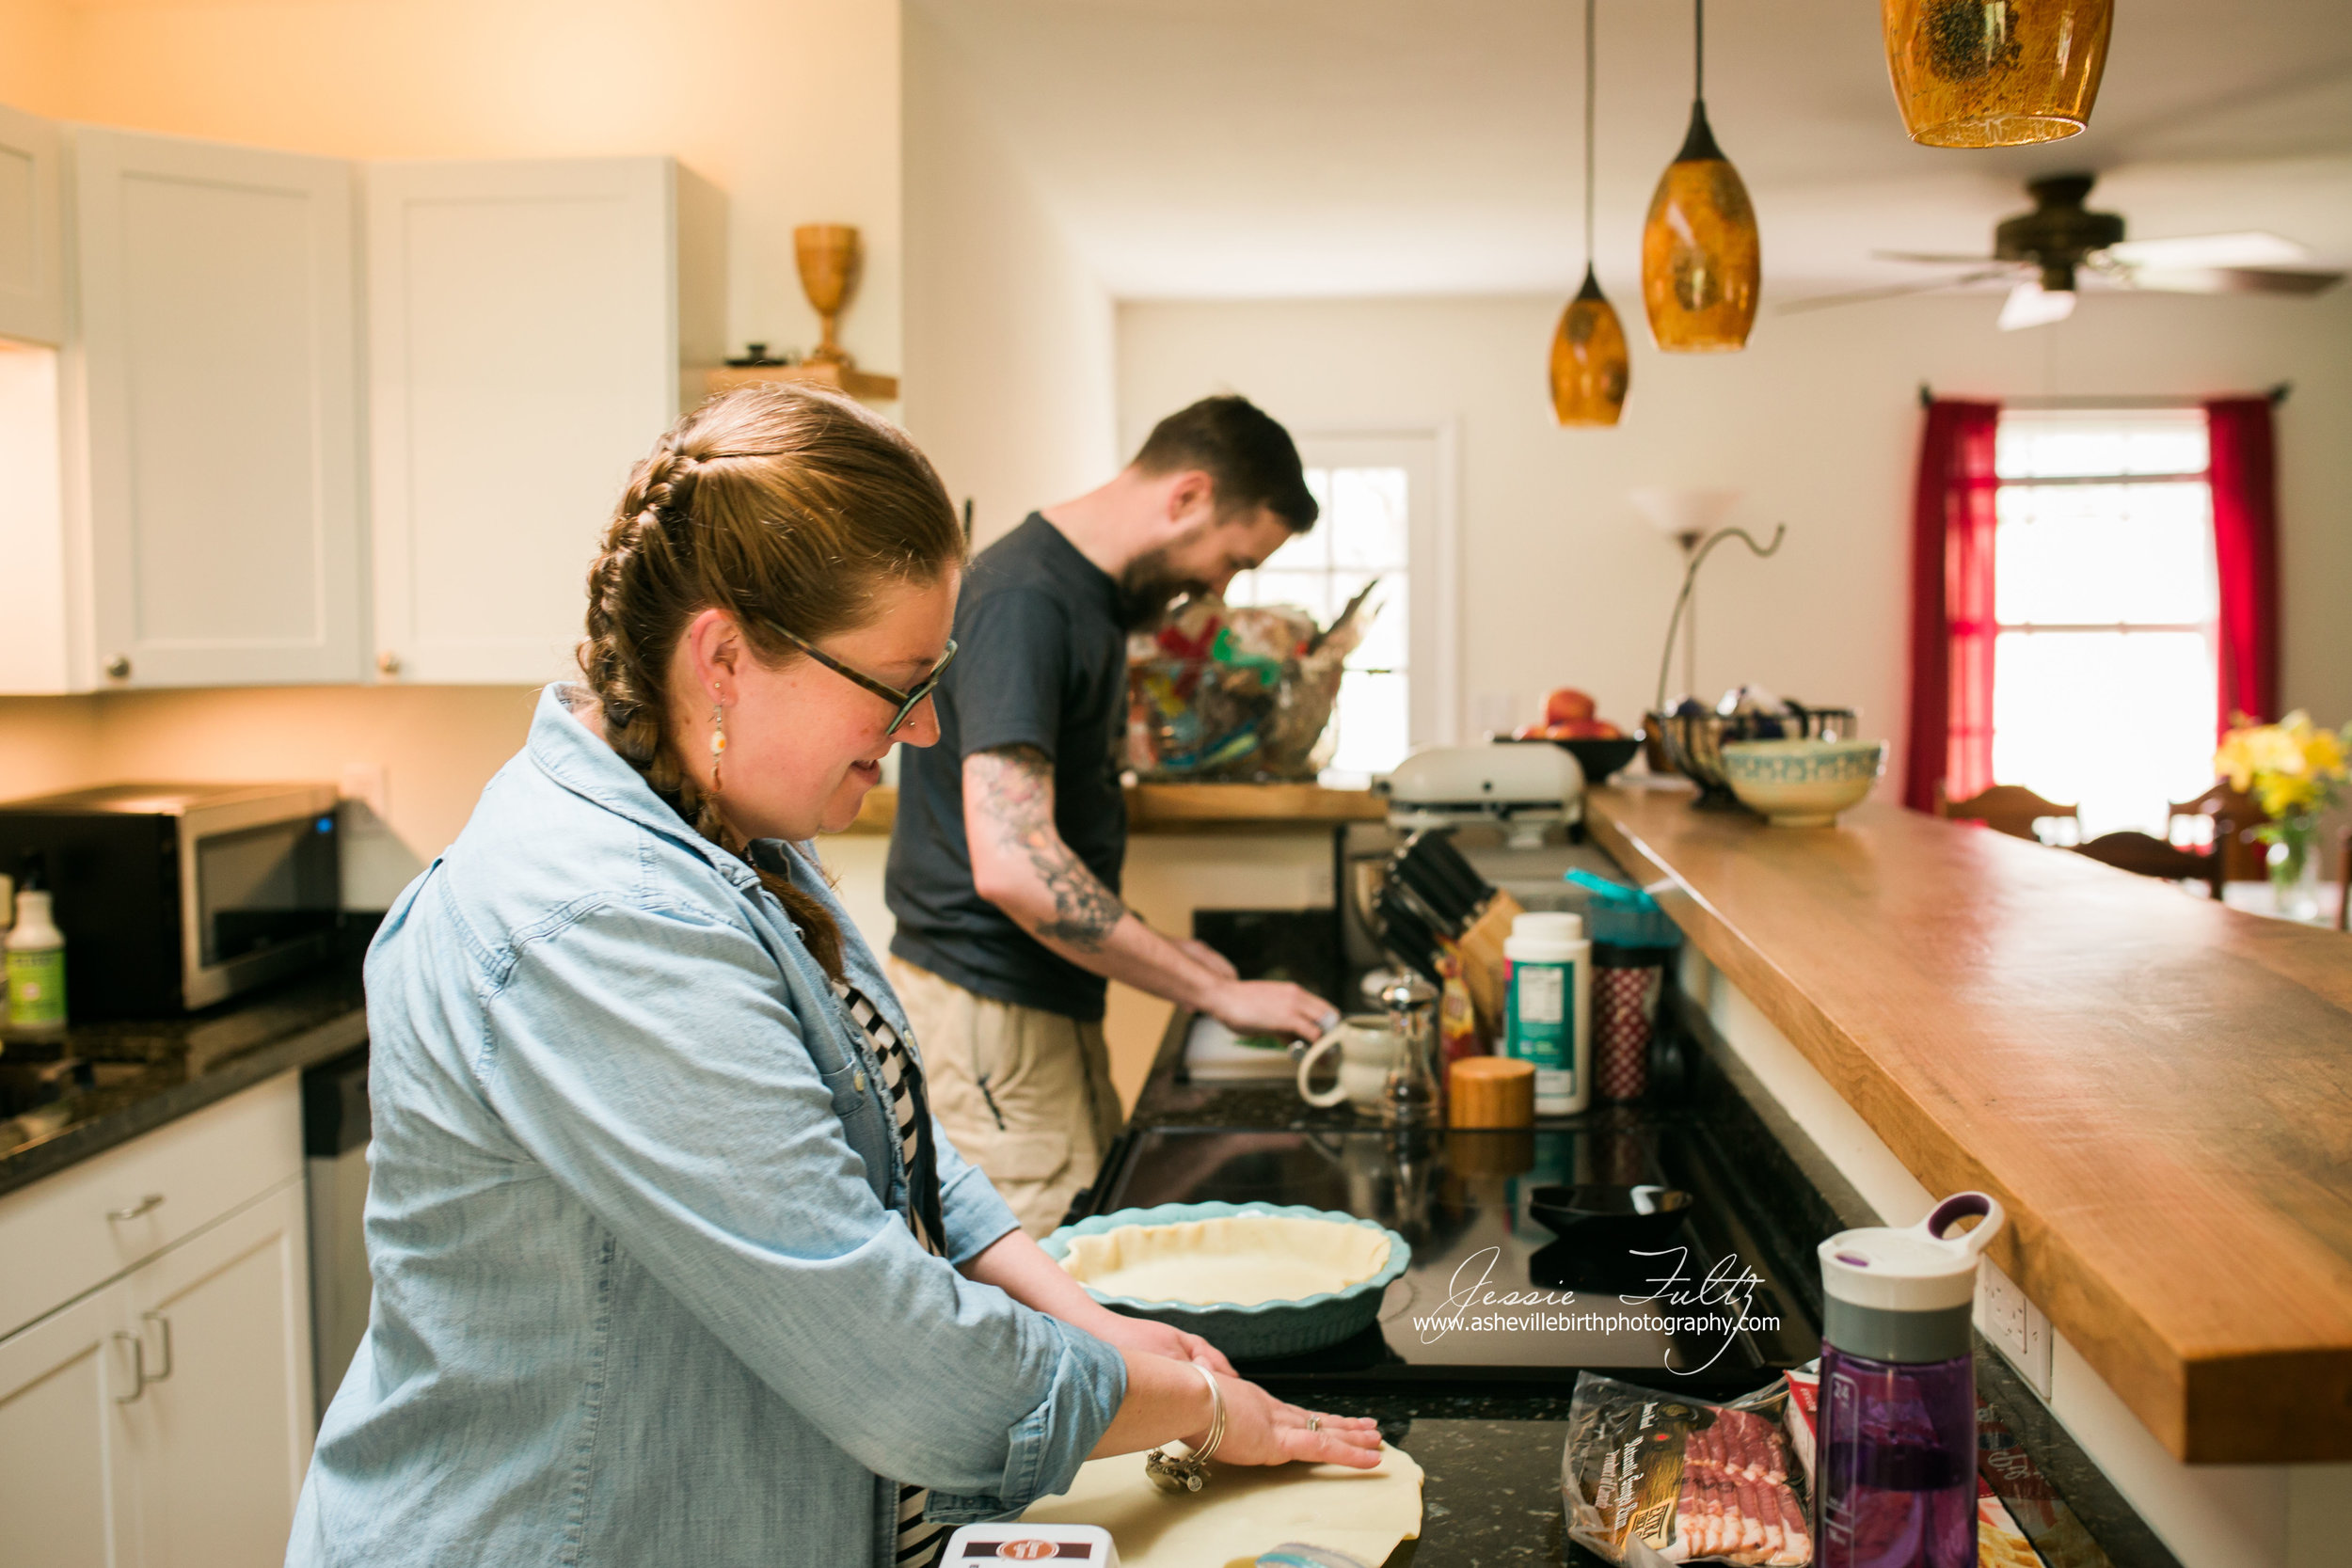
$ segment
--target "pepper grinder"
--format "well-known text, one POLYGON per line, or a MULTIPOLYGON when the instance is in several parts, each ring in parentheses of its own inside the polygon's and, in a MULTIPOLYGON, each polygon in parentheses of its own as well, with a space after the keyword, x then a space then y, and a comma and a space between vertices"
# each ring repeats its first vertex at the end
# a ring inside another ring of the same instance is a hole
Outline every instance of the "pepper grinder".
POLYGON ((1436 1069, 1437 1037, 1434 1011, 1438 990, 1418 976, 1406 975, 1380 992, 1400 1047, 1387 1076, 1380 1104, 1381 1121, 1389 1127, 1434 1127, 1440 1115, 1440 1090, 1436 1069))

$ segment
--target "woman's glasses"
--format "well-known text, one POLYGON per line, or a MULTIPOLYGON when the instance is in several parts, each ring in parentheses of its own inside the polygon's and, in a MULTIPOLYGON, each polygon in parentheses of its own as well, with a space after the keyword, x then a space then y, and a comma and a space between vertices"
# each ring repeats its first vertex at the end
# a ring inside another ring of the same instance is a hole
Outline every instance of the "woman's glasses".
POLYGON ((914 688, 905 691, 865 674, 838 661, 811 643, 763 617, 760 622, 768 630, 790 642, 818 663, 895 705, 896 710, 885 735, 895 734, 907 722, 915 707, 933 694, 956 653, 958 644, 950 638, 942 657, 914 688))

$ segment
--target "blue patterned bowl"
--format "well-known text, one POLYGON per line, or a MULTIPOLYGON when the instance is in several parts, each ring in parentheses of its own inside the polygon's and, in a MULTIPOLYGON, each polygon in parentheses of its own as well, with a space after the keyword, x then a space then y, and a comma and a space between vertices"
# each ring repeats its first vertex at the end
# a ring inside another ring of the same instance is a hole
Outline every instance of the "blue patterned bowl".
POLYGON ((1326 1348, 1353 1337, 1375 1321, 1388 1285, 1403 1274, 1410 1259, 1410 1247, 1397 1232, 1348 1214, 1297 1206, 1212 1202, 1122 1210, 1058 1228, 1041 1241, 1044 1251, 1066 1267, 1073 1241, 1130 1227, 1164 1227, 1251 1214, 1362 1227, 1387 1239, 1387 1254, 1373 1275, 1342 1290, 1250 1304, 1139 1298, 1107 1293, 1088 1285, 1089 1294, 1107 1307, 1198 1334, 1236 1362, 1293 1355, 1326 1348))
POLYGON ((1884 766, 1885 742, 1862 740, 1785 739, 1726 742, 1722 748, 1724 773, 1739 800, 1777 827, 1834 826, 1838 814, 1860 802, 1869 793, 1884 766))

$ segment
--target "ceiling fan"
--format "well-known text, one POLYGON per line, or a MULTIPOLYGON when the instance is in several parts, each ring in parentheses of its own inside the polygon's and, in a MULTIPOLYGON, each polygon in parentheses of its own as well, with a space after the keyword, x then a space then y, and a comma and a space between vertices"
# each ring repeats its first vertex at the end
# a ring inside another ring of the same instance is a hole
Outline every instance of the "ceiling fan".
POLYGON ((2006 280, 2011 285, 1997 325, 2005 331, 2044 325, 2071 316, 2079 287, 2200 293, 2315 294, 2344 280, 2344 273, 2308 268, 2309 253, 2292 241, 2260 230, 2129 242, 2122 215, 2087 210, 2085 203, 2096 177, 2087 173, 2039 178, 2026 184, 2035 207, 1997 225, 1992 257, 1876 251, 1881 259, 1938 265, 1966 265, 1972 270, 1942 278, 1790 301, 1778 308, 1785 313, 2006 280))

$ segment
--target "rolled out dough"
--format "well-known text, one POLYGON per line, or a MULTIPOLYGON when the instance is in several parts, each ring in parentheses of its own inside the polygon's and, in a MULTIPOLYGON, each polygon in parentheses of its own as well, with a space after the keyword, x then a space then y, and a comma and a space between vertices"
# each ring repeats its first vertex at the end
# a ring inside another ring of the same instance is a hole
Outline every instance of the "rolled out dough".
POLYGON ((1364 1472, 1334 1465, 1263 1466, 1214 1465, 1207 1486, 1199 1494, 1170 1495, 1151 1483, 1140 1452, 1083 1464, 1069 1492, 1041 1500, 1023 1513, 1025 1522, 1095 1524, 1111 1531, 1124 1568, 1248 1568, 1259 1555, 1284 1542, 1302 1542, 1342 1552, 1378 1568, 1404 1540, 1420 1535, 1423 1472, 1409 1455, 1384 1443, 1380 1466, 1364 1472))
POLYGON ((1293 1301, 1349 1288, 1375 1276, 1388 1261, 1389 1241, 1381 1231, 1367 1226, 1291 1216, 1248 1213, 1167 1225, 1132 1225, 1073 1239, 1062 1265, 1074 1278, 1104 1294, 1150 1302, 1251 1306, 1270 1301, 1293 1301))

